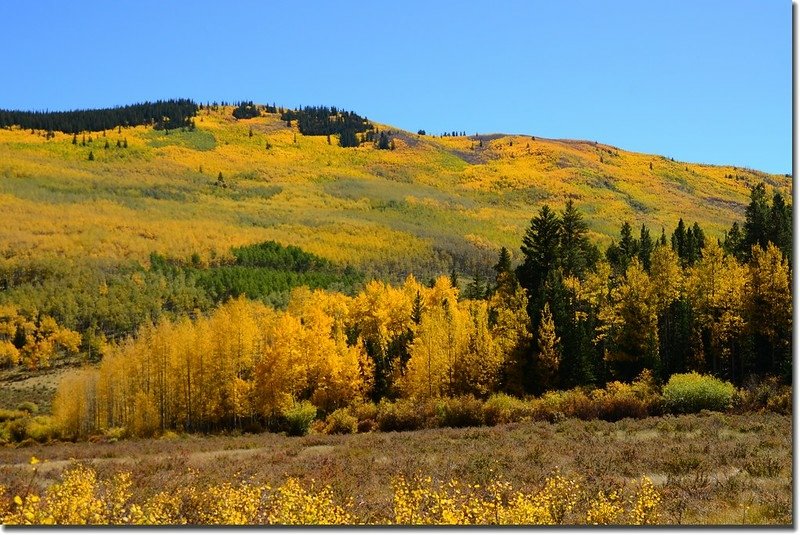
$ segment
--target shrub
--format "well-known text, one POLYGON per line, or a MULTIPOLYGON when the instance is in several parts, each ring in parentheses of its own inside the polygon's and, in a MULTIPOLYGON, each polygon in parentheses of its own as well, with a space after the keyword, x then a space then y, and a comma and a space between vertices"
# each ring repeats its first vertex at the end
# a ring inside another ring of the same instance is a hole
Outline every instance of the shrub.
POLYGON ((583 390, 579 389, 574 389, 567 391, 553 391, 547 392, 539 398, 532 401, 533 415, 535 419, 544 420, 551 422, 556 422, 568 417, 574 417, 582 419, 592 419, 596 418, 596 409, 595 404, 583 390))
POLYGON ((311 403, 307 401, 296 403, 284 413, 287 425, 287 431, 290 436, 302 436, 308 433, 310 426, 317 414, 317 408, 311 403))
POLYGON ((438 426, 459 428, 464 427, 479 426, 483 424, 483 405, 481 401, 470 395, 457 397, 440 400, 437 405, 438 426))
POLYGON ((341 408, 336 410, 327 417, 323 431, 325 434, 349 434, 356 433, 358 429, 359 420, 349 412, 349 410, 345 408, 341 408))
POLYGON ((422 429, 428 427, 434 427, 436 422, 436 415, 435 406, 430 402, 405 399, 400 399, 395 402, 388 402, 383 400, 378 404, 377 422, 379 430, 384 431, 406 431, 422 429))
POLYGON ((0 409, 0 422, 14 420, 27 416, 25 413, 19 410, 0 409))
POLYGON ((374 403, 370 402, 364 402, 353 406, 351 410, 352 414, 356 417, 357 421, 358 432, 368 432, 377 429, 378 406, 374 403))
POLYGON ((693 372, 689 373, 672 375, 663 389, 663 395, 666 407, 670 411, 678 413, 689 413, 698 412, 703 409, 720 411, 731 407, 735 389, 732 384, 713 377, 693 372))
POLYGON ((104 430, 105 437, 111 441, 115 441, 126 438, 128 437, 128 433, 126 428, 122 427, 112 427, 104 430))
POLYGON ((596 390, 591 394, 596 406, 597 418, 609 421, 615 421, 625 418, 643 418, 659 412, 660 398, 654 387, 645 385, 643 381, 638 380, 630 385, 616 381, 609 383, 604 390, 596 390))
POLYGON ((37 416, 30 420, 27 425, 25 431, 28 437, 40 443, 45 443, 59 437, 60 434, 51 417, 47 416, 37 416))
POLYGON ((19 418, 9 421, 6 425, 9 437, 12 442, 20 442, 27 438, 27 426, 29 422, 29 418, 19 418))
POLYGON ((17 410, 26 412, 31 415, 34 415, 38 413, 38 407, 34 402, 26 401, 21 403, 17 406, 17 410))
POLYGON ((519 422, 530 418, 531 412, 531 408, 529 404, 515 397, 505 394, 494 394, 483 404, 483 413, 484 421, 489 425, 495 425, 514 422, 519 422))

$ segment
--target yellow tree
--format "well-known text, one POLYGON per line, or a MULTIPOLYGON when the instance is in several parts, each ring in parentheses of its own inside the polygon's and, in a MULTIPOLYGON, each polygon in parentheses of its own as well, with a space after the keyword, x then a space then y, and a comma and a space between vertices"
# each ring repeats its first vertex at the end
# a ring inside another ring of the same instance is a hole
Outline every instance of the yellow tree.
POLYGON ((705 366, 714 373, 732 374, 735 370, 737 357, 736 342, 744 327, 744 317, 743 302, 748 271, 732 257, 725 257, 721 248, 714 240, 710 240, 702 251, 702 258, 690 271, 687 281, 687 292, 698 317, 697 327, 702 331, 698 335, 706 340, 705 349, 706 358, 705 366))
POLYGON ((546 390, 553 386, 554 380, 557 376, 561 360, 561 354, 559 346, 560 341, 556 334, 554 321, 550 310, 549 303, 546 302, 543 308, 540 324, 537 331, 537 338, 539 351, 537 357, 537 364, 536 368, 540 378, 540 382, 546 390))
POLYGON ((644 368, 658 368, 658 322, 650 279, 635 257, 628 267, 620 284, 611 291, 610 299, 603 304, 599 313, 601 338, 605 340, 606 346, 605 358, 615 373, 622 379, 631 380, 644 368))
MULTIPOLYGON (((489 301, 489 319, 491 326, 491 335, 495 342, 498 354, 503 362, 501 373, 501 381, 503 388, 519 395, 523 394, 524 376, 524 369, 526 362, 526 355, 530 349, 532 337, 529 325, 530 321, 527 311, 527 295, 525 289, 518 284, 514 285, 500 285, 489 301)), ((507 272, 500 275, 507 278, 507 272)))
POLYGON ((291 406, 292 402, 303 390, 306 384, 306 369, 301 358, 301 352, 298 342, 302 336, 303 327, 299 319, 287 313, 283 313, 269 318, 265 318, 260 327, 261 337, 259 345, 260 350, 254 366, 254 395, 255 407, 259 414, 267 418, 273 418, 291 406))
POLYGON ((792 310, 791 273, 787 260, 783 256, 779 248, 770 242, 765 250, 756 245, 752 249, 752 259, 748 267, 748 285, 746 299, 746 312, 750 332, 754 336, 757 356, 756 371, 760 373, 790 373, 791 363, 792 310))
POLYGON ((479 396, 485 396, 496 390, 500 382, 503 363, 503 356, 498 349, 490 331, 488 309, 486 301, 464 301, 458 305, 462 310, 462 316, 466 321, 465 327, 467 342, 454 364, 454 377, 453 394, 471 394, 479 396))

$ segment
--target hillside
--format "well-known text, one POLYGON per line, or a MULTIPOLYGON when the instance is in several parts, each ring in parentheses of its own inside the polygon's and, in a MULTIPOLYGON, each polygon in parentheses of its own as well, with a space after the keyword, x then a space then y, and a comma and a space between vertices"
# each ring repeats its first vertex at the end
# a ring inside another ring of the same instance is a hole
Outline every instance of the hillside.
POLYGON ((596 142, 546 139, 520 135, 437 137, 404 132, 383 124, 376 127, 393 132, 395 150, 378 150, 371 142, 356 148, 343 148, 321 136, 304 136, 274 113, 237 121, 230 107, 201 110, 195 119, 196 129, 166 131, 140 126, 87 134, 85 138, 57 132, 51 137, 43 131, 0 129, 0 200, 4 222, 0 227, 0 251, 6 260, 55 255, 113 263, 131 260, 147 264, 151 252, 186 260, 196 252, 202 262, 229 254, 229 248, 269 240, 296 246, 334 262, 351 265, 370 274, 399 277, 410 271, 424 276, 448 271, 454 263, 465 276, 491 266, 501 245, 518 255, 521 236, 538 207, 546 202, 559 210, 570 196, 585 215, 594 240, 607 244, 625 219, 635 226, 647 224, 655 236, 663 225, 669 234, 680 218, 699 222, 709 236, 721 236, 734 220, 742 220, 751 186, 761 181, 791 197, 791 178, 747 169, 677 162, 665 157, 630 152, 596 142))

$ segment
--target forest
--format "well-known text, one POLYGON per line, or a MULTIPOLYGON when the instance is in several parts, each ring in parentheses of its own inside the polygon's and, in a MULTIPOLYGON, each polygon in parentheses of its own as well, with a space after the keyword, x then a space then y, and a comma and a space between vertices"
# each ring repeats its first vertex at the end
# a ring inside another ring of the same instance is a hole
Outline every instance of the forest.
POLYGON ((188 99, 174 99, 163 101, 147 102, 110 108, 56 112, 38 111, 0 110, 0 128, 7 128, 17 126, 24 129, 43 130, 50 132, 57 131, 73 134, 84 132, 95 132, 142 125, 151 125, 156 129, 167 130, 192 126, 191 121, 198 111, 198 104, 188 99))
MULTIPOLYGON (((248 296, 248 275, 211 269, 204 275, 217 283, 197 283, 216 308, 161 316, 157 321, 143 322, 134 336, 103 346, 100 366, 62 384, 54 404, 54 418, 66 436, 84 437, 105 429, 122 428, 135 435, 148 436, 171 430, 202 431, 243 428, 290 429, 296 420, 337 417, 371 402, 377 411, 390 402, 456 399, 450 411, 504 394, 521 399, 557 391, 614 393, 625 387, 641 393, 656 385, 669 385, 690 371, 739 385, 772 377, 787 384, 791 381, 792 316, 790 251, 781 237, 791 219, 791 209, 777 193, 771 203, 762 184, 753 188, 745 222, 733 226, 723 239, 707 239, 697 223, 687 228, 681 219, 669 238, 664 231, 654 240, 645 226, 635 239, 628 222, 603 255, 587 238, 583 216, 570 199, 558 213, 545 204, 533 218, 522 242, 523 261, 513 268, 508 251, 501 248, 492 281, 473 280, 462 292, 457 276, 442 276, 424 285, 410 275, 400 286, 374 280, 350 288, 350 294, 321 288, 294 287, 284 309, 265 305, 257 284, 248 296), (233 275, 242 279, 221 291, 233 275)), ((327 264, 297 250, 266 244, 234 250, 236 268, 278 266, 303 274, 327 264)), ((5 322, 7 360, 35 367, 41 364, 24 358, 29 340, 44 339, 55 348, 76 349, 78 334, 49 323, 49 338, 31 334, 23 320, 5 322)), ((178 268, 158 259, 153 270, 178 274, 178 268)))

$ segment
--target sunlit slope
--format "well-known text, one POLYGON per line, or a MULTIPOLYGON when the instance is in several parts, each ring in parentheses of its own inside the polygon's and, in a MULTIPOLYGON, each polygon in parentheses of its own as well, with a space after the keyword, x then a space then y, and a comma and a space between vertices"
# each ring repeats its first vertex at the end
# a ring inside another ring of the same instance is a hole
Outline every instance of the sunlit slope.
POLYGON ((568 197, 575 198, 597 239, 606 242, 617 233, 622 220, 650 225, 652 234, 659 235, 663 224, 669 234, 679 218, 700 223, 709 235, 720 235, 735 219, 742 219, 750 186, 762 181, 791 196, 791 178, 732 167, 689 164, 658 156, 639 154, 592 142, 550 140, 523 136, 479 136, 438 138, 394 131, 396 150, 378 150, 371 144, 347 149, 337 146, 336 138, 303 136, 275 115, 236 121, 228 108, 217 112, 202 110, 196 119, 196 131, 166 133, 143 127, 92 133, 82 147, 82 137, 57 133, 52 140, 28 130, 0 130, 0 253, 4 256, 55 254, 72 256, 146 261, 151 251, 186 258, 196 251, 203 259, 226 253, 230 247, 270 239, 297 246, 330 259, 380 271, 435 270, 455 259, 463 269, 474 263, 489 265, 501 244, 515 251, 530 219, 543 202, 560 209, 568 197), (126 140, 128 148, 116 146, 126 140))

